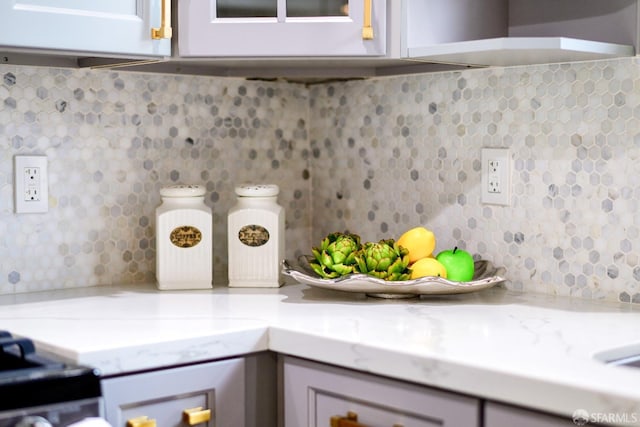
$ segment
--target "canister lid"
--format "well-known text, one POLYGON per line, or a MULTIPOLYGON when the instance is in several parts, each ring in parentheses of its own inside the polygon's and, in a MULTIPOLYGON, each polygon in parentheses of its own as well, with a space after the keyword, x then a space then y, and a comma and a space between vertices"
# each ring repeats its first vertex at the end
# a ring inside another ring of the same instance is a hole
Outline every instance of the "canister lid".
POLYGON ((279 189, 278 185, 272 184, 243 184, 236 187, 235 190, 236 195, 242 197, 271 197, 279 195, 279 189))
POLYGON ((181 185, 176 185, 164 187, 160 190, 160 195, 163 197, 173 197, 178 198, 197 197, 205 196, 206 190, 203 185, 195 185, 179 184, 181 185))

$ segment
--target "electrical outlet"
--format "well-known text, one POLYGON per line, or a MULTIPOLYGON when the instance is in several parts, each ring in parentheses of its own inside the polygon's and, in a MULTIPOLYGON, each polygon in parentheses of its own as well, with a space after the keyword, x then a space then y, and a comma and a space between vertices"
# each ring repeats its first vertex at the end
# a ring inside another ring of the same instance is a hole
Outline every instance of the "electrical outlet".
POLYGON ((503 149, 483 148, 481 154, 482 173, 481 186, 481 201, 485 204, 510 205, 510 167, 511 163, 509 149, 503 149))
POLYGON ((40 194, 41 182, 40 178, 41 172, 39 167, 28 167, 23 170, 24 188, 24 202, 35 202, 40 201, 40 194))
POLYGON ((26 156, 20 155, 14 157, 14 191, 15 213, 41 213, 48 212, 48 189, 47 160, 46 156, 26 156))
POLYGON ((487 192, 494 194, 498 194, 502 192, 501 171, 502 167, 502 163, 499 159, 491 158, 487 160, 488 164, 488 185, 487 192))

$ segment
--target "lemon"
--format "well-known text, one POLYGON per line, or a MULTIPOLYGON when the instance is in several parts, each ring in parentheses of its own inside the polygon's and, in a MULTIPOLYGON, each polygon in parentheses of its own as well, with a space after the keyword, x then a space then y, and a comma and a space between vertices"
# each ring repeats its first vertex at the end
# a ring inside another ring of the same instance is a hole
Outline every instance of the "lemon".
POLYGON ((438 276, 443 278, 447 278, 447 273, 446 269, 443 264, 434 258, 430 257, 426 257, 420 259, 410 266, 411 271, 411 279, 414 279, 427 276, 438 276))
POLYGON ((413 263, 432 254, 436 246, 436 241, 434 233, 432 231, 420 226, 411 229, 407 231, 397 240, 397 244, 408 250, 409 254, 409 262, 413 263))

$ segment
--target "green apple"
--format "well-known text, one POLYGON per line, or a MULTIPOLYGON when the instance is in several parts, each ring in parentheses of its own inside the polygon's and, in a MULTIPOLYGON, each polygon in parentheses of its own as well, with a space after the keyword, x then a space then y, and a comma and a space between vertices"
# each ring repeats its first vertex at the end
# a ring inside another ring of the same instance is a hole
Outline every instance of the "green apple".
POLYGON ((447 272, 447 280, 456 281, 464 282, 473 280, 474 270, 474 260, 470 253, 469 253, 456 247, 451 250, 445 250, 439 253, 436 258, 440 263, 444 265, 447 272))

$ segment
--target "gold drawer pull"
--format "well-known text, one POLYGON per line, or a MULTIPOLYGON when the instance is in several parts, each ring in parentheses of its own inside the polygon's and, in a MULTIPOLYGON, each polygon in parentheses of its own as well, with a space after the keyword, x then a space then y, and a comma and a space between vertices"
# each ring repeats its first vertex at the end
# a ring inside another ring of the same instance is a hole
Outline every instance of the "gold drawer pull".
POLYGON ((149 417, 145 416, 141 416, 139 417, 138 417, 127 420, 126 426, 129 427, 156 427, 156 420, 154 419, 149 419, 149 417))
POLYGON ((330 420, 330 427, 367 427, 362 424, 357 422, 358 418, 357 414, 355 412, 349 411, 345 417, 341 416, 332 416, 330 420))
POLYGON ((208 422, 211 418, 211 409, 204 409, 201 407, 194 407, 196 408, 185 409, 183 412, 183 420, 187 425, 193 426, 202 423, 208 422))
MULTIPOLYGON (((357 413, 348 410, 346 417, 340 416, 332 416, 330 419, 330 427, 367 427, 367 426, 358 422, 358 417, 357 413)), ((394 424, 393 427, 404 427, 400 424, 394 424)))

